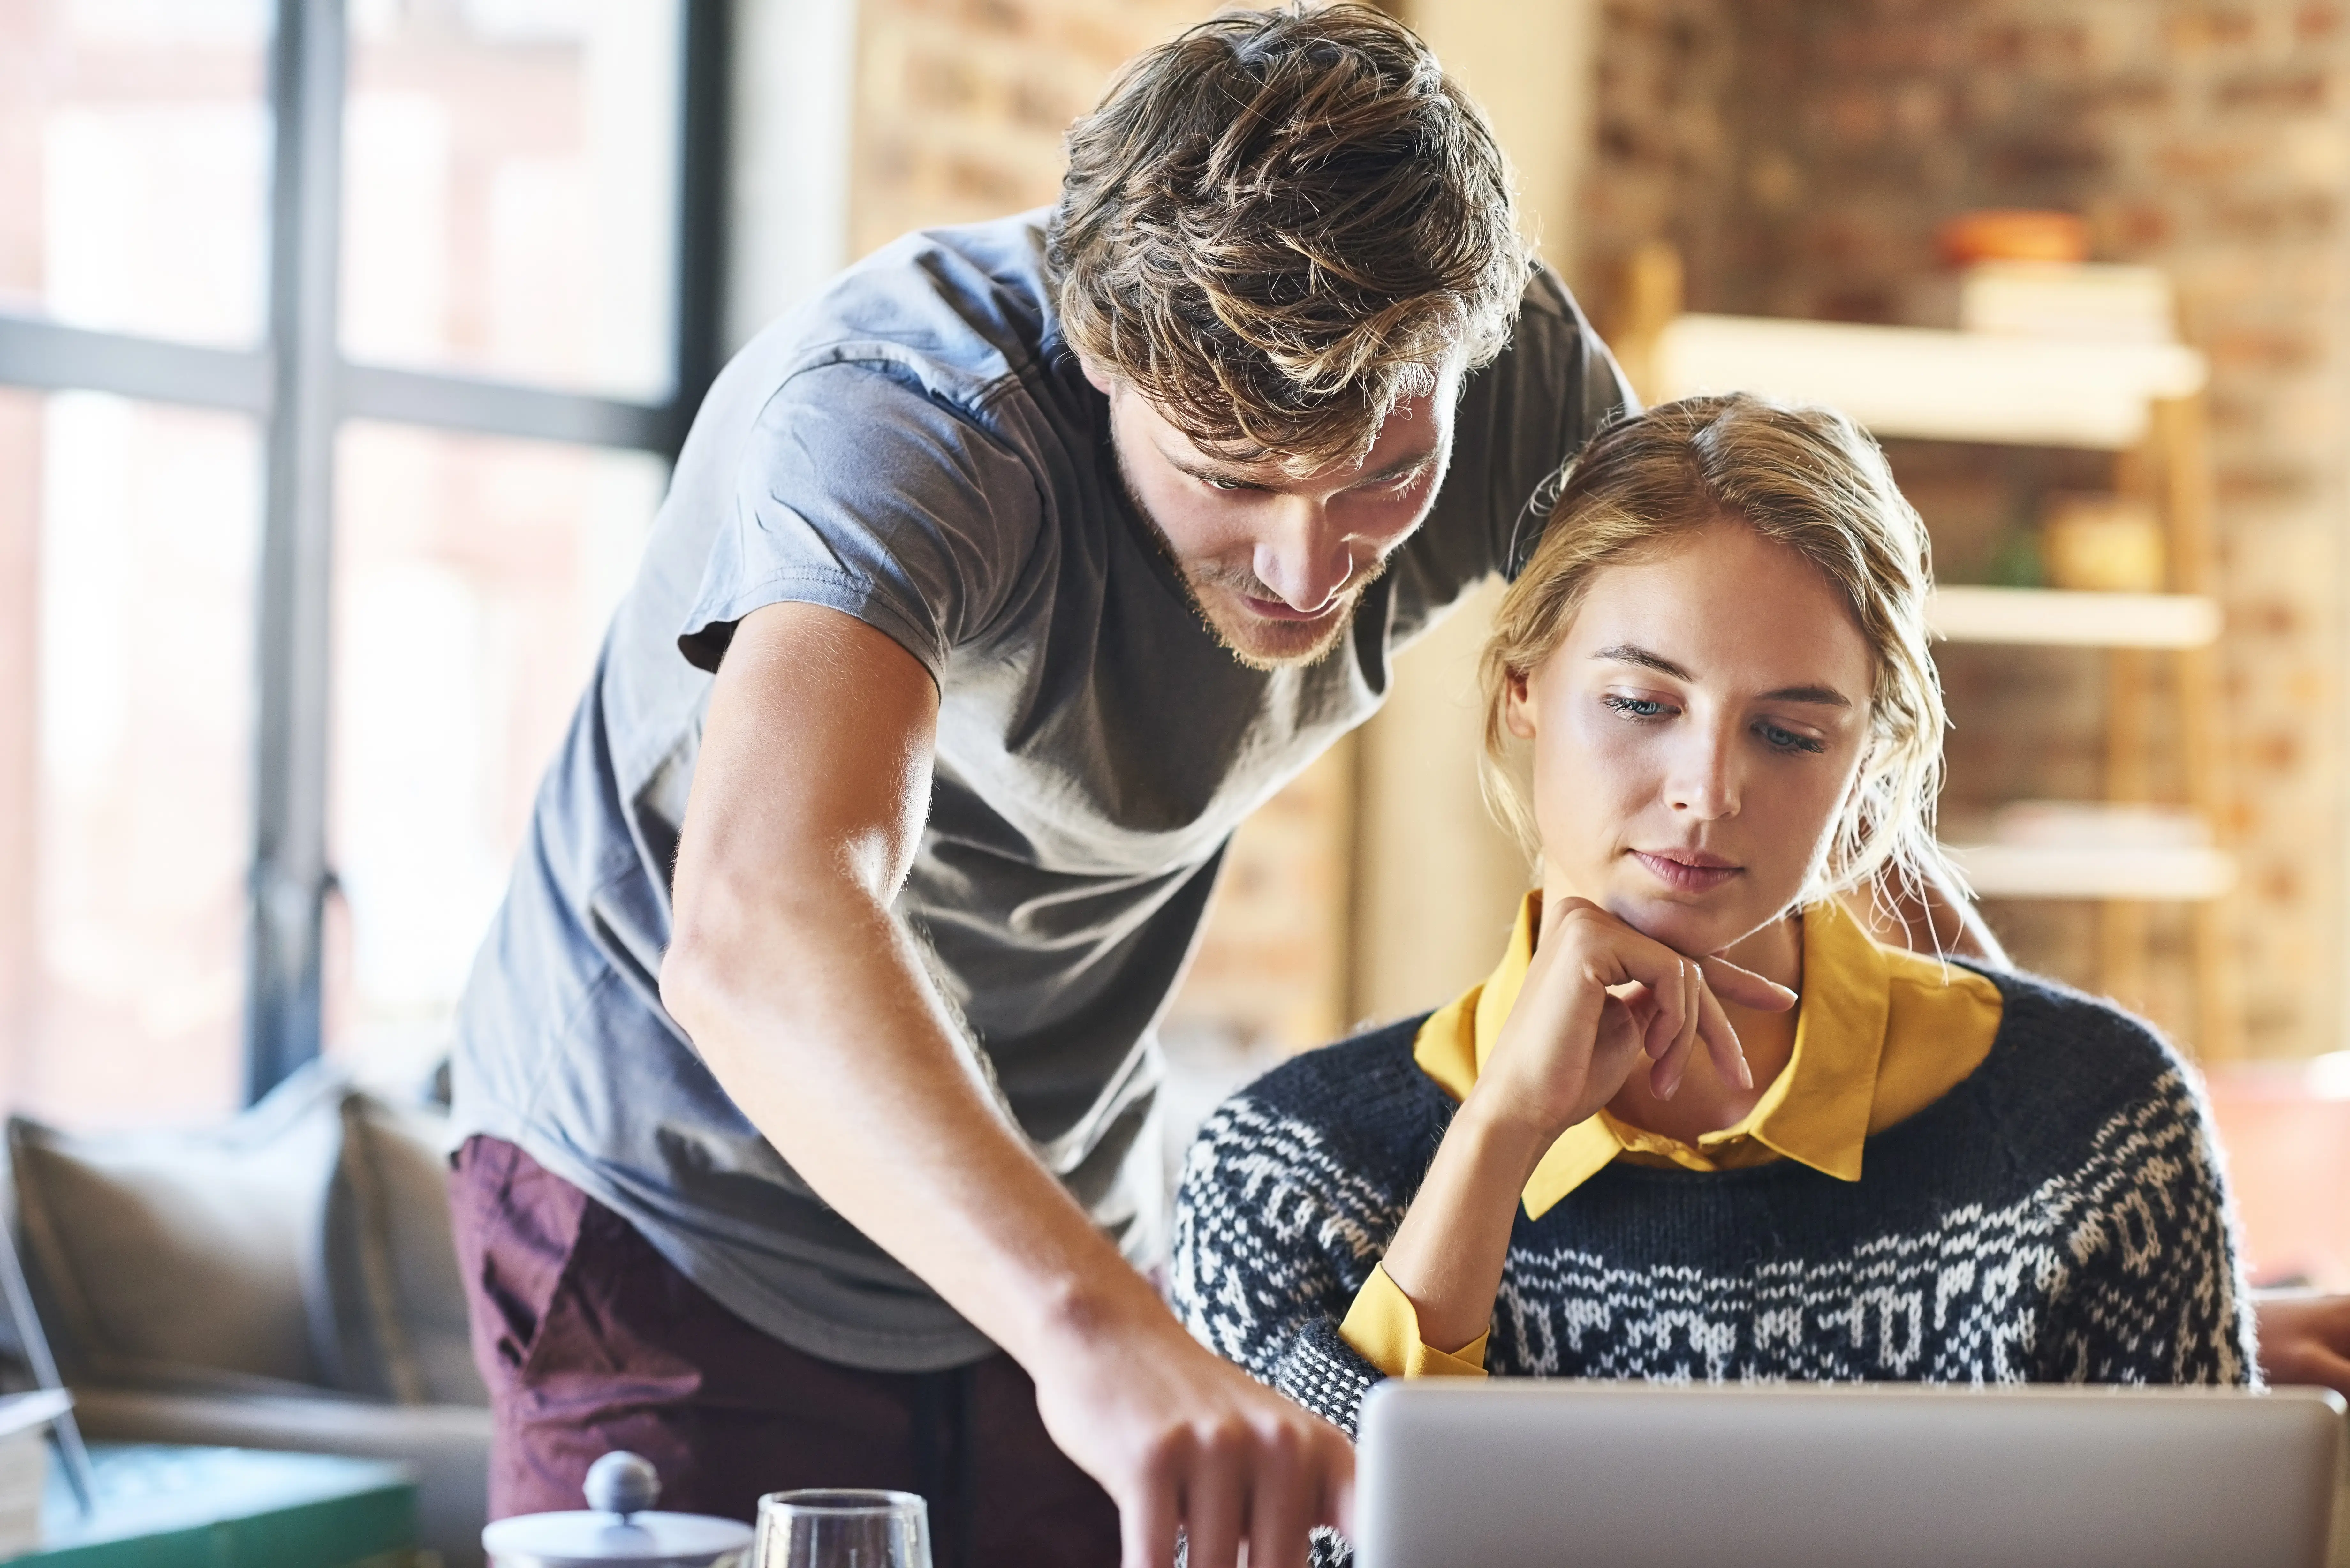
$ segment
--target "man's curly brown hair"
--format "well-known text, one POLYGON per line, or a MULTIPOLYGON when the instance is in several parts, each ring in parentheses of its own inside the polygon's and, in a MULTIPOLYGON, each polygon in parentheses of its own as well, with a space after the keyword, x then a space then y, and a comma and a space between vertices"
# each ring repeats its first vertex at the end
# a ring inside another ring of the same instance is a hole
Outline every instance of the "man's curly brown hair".
POLYGON ((1484 364, 1505 344, 1532 264, 1516 229, 1510 170, 1482 115, 1402 23, 1361 5, 1228 12, 1141 56, 1068 135, 1069 167, 1048 233, 1048 263, 1067 345, 1141 395, 1203 450, 1233 462, 1267 462, 1298 474, 1363 456, 1399 399, 1432 390, 1446 363, 1484 364))

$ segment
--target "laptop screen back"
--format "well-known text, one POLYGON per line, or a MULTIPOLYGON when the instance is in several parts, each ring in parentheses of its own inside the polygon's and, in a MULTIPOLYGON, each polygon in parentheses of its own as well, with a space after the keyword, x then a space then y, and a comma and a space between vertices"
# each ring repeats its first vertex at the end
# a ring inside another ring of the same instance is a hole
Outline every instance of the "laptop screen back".
POLYGON ((1397 1381, 1381 1384, 1366 1403, 1361 1430, 1356 1533, 1360 1568, 1533 1568, 1575 1563, 1640 1568, 1733 1563, 1742 1568, 2324 1568, 2343 1436, 2343 1400, 2329 1392, 2034 1386, 1980 1391, 1887 1385, 1680 1387, 1622 1383, 1397 1381))

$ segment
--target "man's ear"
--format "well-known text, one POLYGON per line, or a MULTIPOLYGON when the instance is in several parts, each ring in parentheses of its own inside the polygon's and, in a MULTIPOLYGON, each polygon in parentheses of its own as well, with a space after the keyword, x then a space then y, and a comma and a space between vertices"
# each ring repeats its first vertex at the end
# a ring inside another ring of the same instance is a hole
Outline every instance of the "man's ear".
POLYGON ((1089 356, 1080 353, 1076 356, 1086 379, 1106 397, 1114 396, 1118 379, 1089 356))
POLYGON ((1537 734, 1527 675, 1523 671, 1511 670, 1506 674, 1503 696, 1504 707, 1504 723, 1510 733, 1522 740, 1534 740, 1537 734))

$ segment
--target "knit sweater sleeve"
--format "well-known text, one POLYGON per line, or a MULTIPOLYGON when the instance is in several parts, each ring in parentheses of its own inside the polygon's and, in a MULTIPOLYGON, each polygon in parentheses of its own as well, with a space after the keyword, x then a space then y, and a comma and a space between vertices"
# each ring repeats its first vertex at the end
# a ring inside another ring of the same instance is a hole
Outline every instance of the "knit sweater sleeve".
POLYGON ((1401 1219, 1403 1200, 1335 1155, 1324 1132, 1249 1093, 1227 1101, 1203 1126, 1185 1160, 1177 1197, 1170 1289, 1176 1312, 1196 1339, 1355 1437, 1363 1397, 1382 1375, 1340 1338, 1339 1324, 1401 1219))
POLYGON ((2144 1099, 2100 1129, 2094 1154, 2065 1204, 2071 1210, 2058 1257, 2062 1274, 2040 1349, 2039 1380, 2168 1385, 2245 1385, 2258 1381, 2255 1331, 2224 1179, 2207 1109, 2182 1071, 2175 1065, 2159 1075, 2144 1099))

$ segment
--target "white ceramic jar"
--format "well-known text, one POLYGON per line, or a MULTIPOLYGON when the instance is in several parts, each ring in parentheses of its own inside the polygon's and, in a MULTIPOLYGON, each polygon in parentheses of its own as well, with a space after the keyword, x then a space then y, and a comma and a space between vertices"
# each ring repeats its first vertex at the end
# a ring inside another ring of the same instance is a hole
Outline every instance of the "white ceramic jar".
POLYGON ((492 1522, 482 1534, 492 1568, 744 1568, 754 1542, 754 1527, 742 1521, 711 1516, 651 1511, 660 1485, 651 1464, 634 1454, 614 1451, 590 1468, 585 1489, 588 1510, 524 1515, 492 1522))

